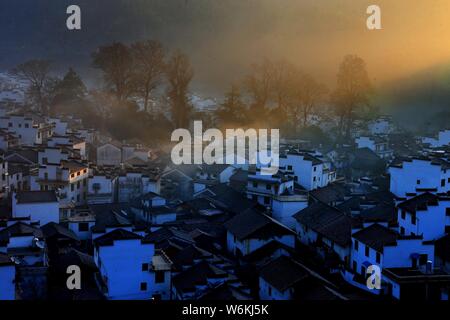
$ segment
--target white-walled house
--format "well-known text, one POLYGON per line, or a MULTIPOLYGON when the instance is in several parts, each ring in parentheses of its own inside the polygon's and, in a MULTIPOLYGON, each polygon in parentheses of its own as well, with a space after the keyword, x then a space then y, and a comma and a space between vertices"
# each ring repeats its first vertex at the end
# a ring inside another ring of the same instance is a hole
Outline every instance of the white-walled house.
POLYGON ((395 163, 391 164, 389 168, 390 180, 390 190, 397 198, 404 198, 428 191, 435 193, 447 193, 450 189, 450 164, 447 162, 440 159, 418 158, 407 158, 395 163))
POLYGON ((122 162, 122 144, 114 142, 110 142, 97 147, 97 165, 102 166, 119 166, 122 162))
POLYGON ((270 217, 253 209, 247 209, 247 210, 231 219, 224 224, 227 231, 227 251, 237 257, 245 256, 253 252, 259 248, 274 240, 293 248, 295 245, 295 233, 291 230, 277 221, 270 217))
POLYGON ((33 225, 31 225, 29 220, 23 219, 19 220, 14 220, 10 222, 6 228, 0 229, 0 251, 7 254, 12 257, 16 265, 20 267, 47 267, 47 262, 46 247, 44 238, 41 229, 33 225))
POLYGON ((333 207, 320 202, 316 202, 295 214, 294 217, 297 220, 296 229, 297 236, 300 242, 306 246, 314 247, 317 253, 326 260, 331 253, 337 255, 344 266, 348 266, 350 259, 351 233, 352 219, 345 213, 333 207))
POLYGON ((361 136, 356 138, 355 141, 357 148, 361 149, 363 148, 367 148, 371 150, 377 154, 380 158, 385 159, 390 159, 393 155, 393 150, 389 149, 388 142, 385 137, 375 135, 373 136, 361 136))
POLYGON ((30 217, 32 222, 39 222, 41 226, 51 222, 59 223, 60 221, 58 200, 54 191, 21 191, 12 195, 12 216, 15 218, 21 218, 30 217))
POLYGON ((22 115, 12 115, 0 117, 0 128, 5 129, 9 132, 13 133, 19 139, 19 143, 25 145, 29 145, 31 146, 38 142, 38 127, 33 123, 33 119, 30 117, 22 115))
POLYGON ((83 240, 92 240, 92 229, 95 225, 96 221, 96 218, 94 214, 88 210, 81 210, 74 213, 68 218, 67 225, 68 223, 68 229, 75 233, 78 239, 83 240))
POLYGON ((253 173, 249 173, 248 177, 247 188, 247 198, 251 199, 258 202, 262 205, 267 207, 271 207, 273 198, 282 194, 286 192, 294 192, 294 180, 290 177, 286 175, 279 174, 271 176, 272 175, 261 175, 259 171, 253 173))
POLYGON ((294 214, 308 205, 308 198, 306 192, 302 192, 294 188, 294 181, 292 177, 279 173, 273 176, 267 175, 261 175, 259 170, 248 174, 246 191, 248 198, 258 202, 260 204, 271 209, 272 213, 272 217, 289 228, 294 229, 295 225, 295 220, 293 217, 294 214))
POLYGON ((376 119, 369 122, 368 127, 369 132, 373 135, 386 135, 390 133, 394 130, 392 120, 393 119, 389 116, 381 116, 376 119))
POLYGON ((94 172, 93 175, 89 176, 88 182, 87 199, 87 203, 90 204, 113 203, 114 199, 114 194, 116 178, 110 174, 106 173, 98 172, 94 172))
POLYGON ((437 137, 426 137, 422 138, 422 142, 425 144, 429 144, 430 146, 435 148, 444 146, 450 144, 450 129, 445 129, 447 130, 443 130, 438 133, 437 137))
POLYGON ((33 176, 31 176, 31 190, 35 191, 39 190, 44 191, 56 191, 59 201, 61 214, 61 218, 64 219, 68 217, 76 205, 83 205, 87 203, 87 181, 89 176, 87 164, 77 161, 68 159, 68 161, 63 160, 58 163, 48 163, 45 165, 40 166, 38 172, 33 176))
POLYGON ((7 254, 0 252, 0 301, 9 300, 15 300, 16 295, 15 292, 15 279, 16 275, 15 264, 7 254))
POLYGON ((426 265, 428 261, 434 260, 434 246, 432 242, 424 241, 422 236, 404 236, 399 234, 395 231, 376 223, 375 223, 360 230, 356 230, 352 235, 351 268, 353 272, 362 276, 366 277, 366 271, 368 266, 375 265, 381 269, 386 268, 411 267, 417 267, 426 265))
POLYGON ((446 197, 442 197, 429 193, 424 193, 402 202, 397 205, 398 209, 398 217, 399 231, 401 235, 418 235, 423 236, 424 240, 436 240, 442 237, 447 233, 450 226, 450 198, 446 197))
POLYGON ((155 193, 160 194, 160 177, 158 174, 150 173, 145 173, 138 170, 134 171, 129 171, 125 173, 120 174, 117 179, 117 196, 118 194, 117 201, 120 202, 127 202, 143 194, 151 192, 155 193))
POLYGON ((170 294, 171 263, 165 255, 155 253, 154 244, 146 240, 138 234, 121 229, 117 229, 99 237, 94 240, 94 260, 100 272, 99 284, 107 299, 116 300, 149 300, 153 298, 168 299, 170 294))
POLYGON ((306 152, 296 152, 288 152, 286 155, 280 156, 280 167, 284 172, 293 176, 294 181, 309 191, 320 187, 324 187, 336 180, 336 175, 334 171, 330 170, 321 159, 306 152))

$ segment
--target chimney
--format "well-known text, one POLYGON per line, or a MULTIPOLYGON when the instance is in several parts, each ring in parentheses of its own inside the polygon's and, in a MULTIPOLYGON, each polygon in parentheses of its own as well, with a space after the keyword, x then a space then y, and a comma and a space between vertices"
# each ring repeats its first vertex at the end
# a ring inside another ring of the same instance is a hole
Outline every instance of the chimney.
POLYGON ((426 264, 426 274, 432 274, 433 272, 433 264, 431 260, 428 260, 426 264))

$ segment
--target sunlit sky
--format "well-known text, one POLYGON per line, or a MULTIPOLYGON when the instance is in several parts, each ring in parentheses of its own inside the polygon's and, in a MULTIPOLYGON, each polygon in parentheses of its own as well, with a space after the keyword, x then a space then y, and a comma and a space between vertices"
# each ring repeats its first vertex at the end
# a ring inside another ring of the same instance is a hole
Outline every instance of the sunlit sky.
POLYGON ((0 4, 0 65, 5 68, 24 59, 47 56, 53 59, 64 69, 68 63, 78 67, 81 73, 92 75, 90 68, 90 53, 99 45, 114 41, 131 42, 138 39, 152 38, 160 40, 170 49, 179 48, 189 54, 196 70, 195 83, 200 88, 222 90, 231 82, 241 77, 250 64, 264 58, 285 59, 314 74, 318 78, 329 85, 333 84, 338 65, 344 55, 350 53, 357 54, 365 59, 371 77, 377 84, 404 78, 437 66, 446 65, 450 60, 450 1, 444 0, 207 0, 2 0, 0 4), (65 8, 70 4, 79 4, 82 10, 82 31, 69 31, 65 29, 65 8), (369 31, 366 27, 366 9, 371 3, 381 6, 382 30, 369 31))

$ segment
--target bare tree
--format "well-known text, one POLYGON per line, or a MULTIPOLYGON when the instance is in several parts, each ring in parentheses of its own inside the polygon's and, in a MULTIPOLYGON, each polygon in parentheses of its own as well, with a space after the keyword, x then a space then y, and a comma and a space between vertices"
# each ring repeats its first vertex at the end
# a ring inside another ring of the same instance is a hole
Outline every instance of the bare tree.
POLYGON ((341 64, 337 76, 337 86, 331 97, 335 107, 335 113, 339 116, 340 120, 339 130, 341 135, 345 135, 346 139, 350 137, 350 133, 353 122, 355 110, 363 106, 367 106, 369 103, 369 95, 372 90, 372 88, 364 60, 355 55, 347 55, 341 64))
POLYGON ((168 85, 167 94, 171 108, 171 112, 174 123, 177 128, 188 127, 189 117, 192 107, 189 100, 188 93, 189 85, 193 77, 193 70, 188 57, 179 51, 176 51, 170 58, 165 69, 168 85))
POLYGON ((94 67, 102 70, 104 79, 107 86, 116 96, 119 101, 123 101, 129 98, 135 91, 135 78, 133 72, 133 61, 130 48, 123 44, 117 42, 110 45, 100 47, 92 54, 93 64, 94 67))
POLYGON ((150 41, 137 42, 131 46, 134 63, 134 67, 136 79, 136 88, 138 96, 144 100, 144 110, 149 111, 149 101, 152 91, 160 85, 164 72, 165 63, 164 60, 165 53, 161 43, 157 41, 149 40, 150 41))
POLYGON ((55 83, 50 76, 50 68, 51 64, 49 60, 34 59, 18 65, 18 66, 11 71, 12 75, 22 80, 29 82, 28 93, 31 97, 35 101, 40 112, 46 112, 48 108, 48 101, 47 96, 49 92, 55 83))
POLYGON ((244 85, 248 92, 251 96, 253 100, 252 109, 261 113, 265 113, 267 105, 271 98, 273 84, 274 74, 274 68, 273 64, 270 60, 266 59, 260 64, 256 64, 252 65, 252 72, 245 78, 244 85))
POLYGON ((295 110, 296 120, 301 117, 303 126, 306 126, 307 124, 308 117, 314 109, 321 101, 325 95, 328 91, 326 86, 316 81, 311 75, 300 72, 296 72, 296 76, 293 78, 292 87, 292 97, 293 105, 292 105, 295 110))
POLYGON ((218 119, 222 124, 226 125, 230 125, 232 124, 237 125, 241 125, 246 122, 247 110, 245 105, 242 101, 239 87, 236 85, 231 85, 230 89, 225 95, 225 100, 216 111, 215 113, 218 119))

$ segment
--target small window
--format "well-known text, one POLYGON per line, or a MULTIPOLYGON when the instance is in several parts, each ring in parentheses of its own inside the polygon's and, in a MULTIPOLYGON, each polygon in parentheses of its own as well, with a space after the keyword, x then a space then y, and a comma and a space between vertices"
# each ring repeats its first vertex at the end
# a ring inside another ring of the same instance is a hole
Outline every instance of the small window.
POLYGON ((267 190, 271 190, 271 185, 270 184, 266 184, 266 188, 267 190))
POLYGON ((368 257, 370 256, 370 249, 366 244, 365 249, 365 256, 368 257))
POLYGON ((149 269, 149 264, 147 263, 143 263, 142 266, 142 271, 148 271, 149 269))
POLYGON ((441 187, 445 187, 445 179, 442 179, 441 182, 441 187))
POLYGON ((25 125, 25 128, 29 128, 29 124, 27 122, 25 125))
POLYGON ((354 242, 354 250, 357 251, 359 250, 359 243, 356 239, 354 242))
POLYGON ((141 282, 140 285, 140 290, 143 291, 147 291, 147 283, 145 282, 141 282))
POLYGON ((313 180, 314 181, 316 181, 316 177, 314 175, 313 180))
POLYGON ((421 180, 419 178, 417 181, 417 185, 420 185, 421 184, 421 180))
POLYGON ((270 198, 268 197, 264 197, 264 204, 270 204, 270 198))
POLYGON ((155 274, 155 283, 164 283, 165 281, 165 272, 163 271, 156 271, 155 274))
POLYGON ((381 254, 378 252, 376 252, 376 262, 379 263, 380 263, 381 259, 381 254))
POLYGON ((292 171, 292 165, 288 165, 287 168, 288 171, 292 171))
POLYGON ((8 127, 12 127, 13 125, 10 121, 8 124, 8 127))
POLYGON ((85 222, 81 222, 83 223, 79 223, 78 228, 79 232, 85 232, 89 231, 89 224, 85 222))
POLYGON ((315 165, 313 168, 314 173, 315 172, 317 171, 317 167, 315 165))
POLYGON ((258 183, 257 182, 253 182, 253 184, 252 184, 254 188, 257 188, 258 187, 258 183))
POLYGON ((426 254, 420 254, 419 257, 419 265, 425 265, 427 263, 428 259, 428 255, 426 254))

